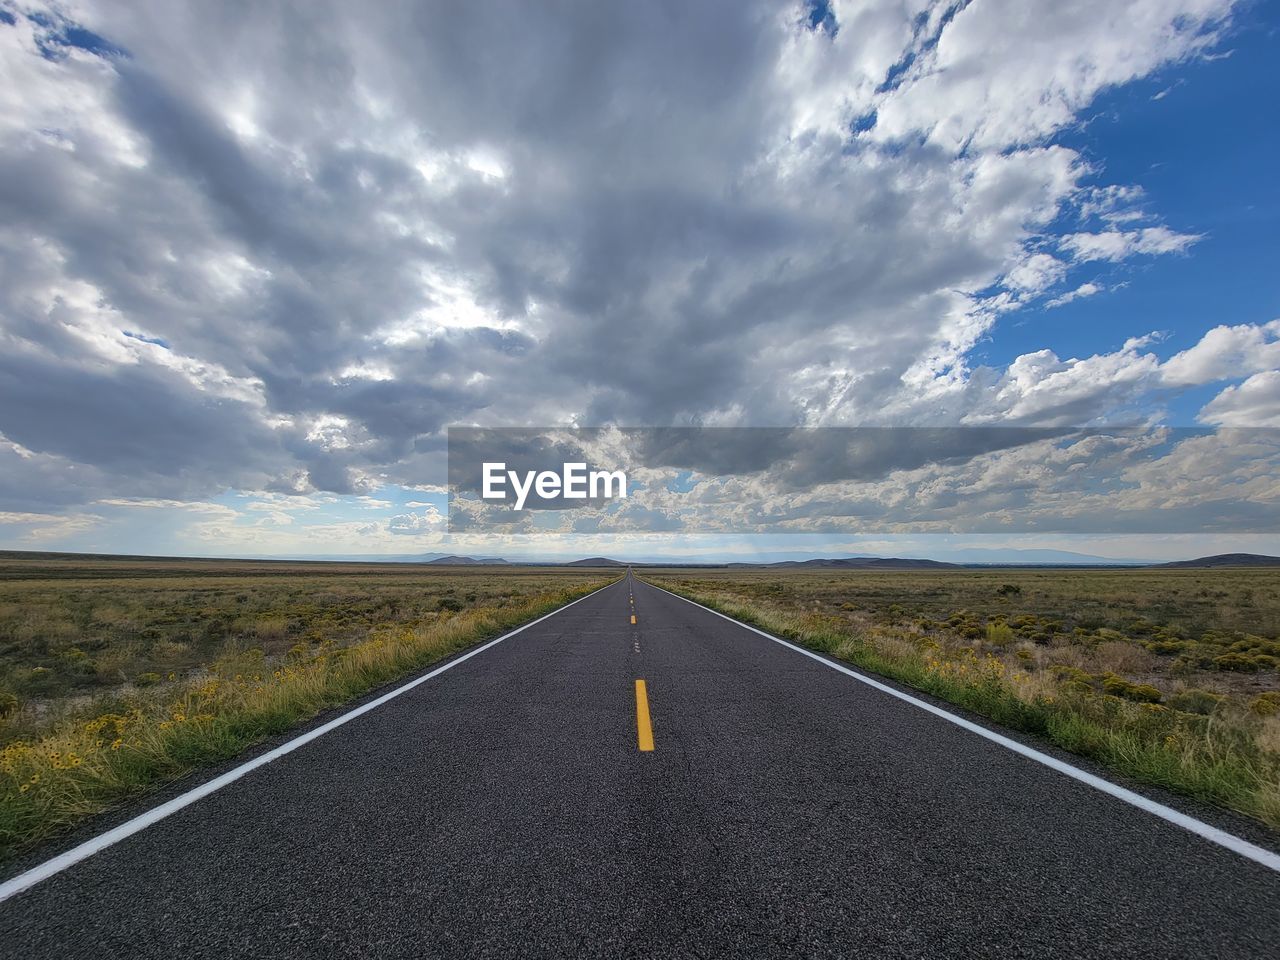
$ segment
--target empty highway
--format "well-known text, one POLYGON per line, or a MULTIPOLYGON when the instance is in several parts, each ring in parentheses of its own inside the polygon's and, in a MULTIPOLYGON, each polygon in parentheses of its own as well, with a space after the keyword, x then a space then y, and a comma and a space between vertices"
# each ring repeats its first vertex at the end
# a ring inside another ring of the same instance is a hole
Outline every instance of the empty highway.
MULTIPOLYGON (((0 902, 0 953, 5 957, 622 957, 809 956, 918 957, 1267 957, 1280 943, 1280 872, 629 575, 55 873, 0 902)), ((198 779, 128 813, 133 816, 198 784, 198 779)), ((39 864, 56 850, 14 866, 4 880, 39 864)))

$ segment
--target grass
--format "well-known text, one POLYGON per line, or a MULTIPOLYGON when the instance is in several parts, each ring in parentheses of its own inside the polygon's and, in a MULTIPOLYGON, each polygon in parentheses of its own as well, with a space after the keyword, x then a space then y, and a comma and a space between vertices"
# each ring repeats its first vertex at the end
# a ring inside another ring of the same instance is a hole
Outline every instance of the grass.
MULTIPOLYGON (((598 571, 150 560, 10 559, 0 556, 0 860, 102 811, 303 722, 310 717, 565 603, 610 579, 598 571)), ((1280 830, 1280 674, 1272 660, 1280 653, 1280 573, 1259 570, 1005 571, 728 571, 655 571, 646 578, 736 617, 1109 765, 1129 776, 1248 814, 1280 830)))
POLYGON ((1063 748, 1102 763, 1130 777, 1243 813, 1280 830, 1280 674, 1271 660, 1277 653, 1276 628, 1280 621, 1280 573, 1254 570, 787 571, 652 572, 645 579, 748 623, 958 705, 1011 728, 1040 735, 1063 748))
POLYGON ((0 584, 0 860, 65 831, 86 818, 213 762, 233 757, 251 745, 424 666, 551 610, 610 580, 596 572, 306 565, 200 565, 174 560, 162 571, 119 562, 96 568, 91 579, 73 564, 32 577, 30 566, 0 584))

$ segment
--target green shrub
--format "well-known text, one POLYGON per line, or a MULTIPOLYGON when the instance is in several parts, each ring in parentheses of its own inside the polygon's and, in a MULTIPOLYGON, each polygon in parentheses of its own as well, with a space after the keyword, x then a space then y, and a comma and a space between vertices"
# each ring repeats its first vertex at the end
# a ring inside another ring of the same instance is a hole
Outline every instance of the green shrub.
POLYGON ((1150 703, 1159 703, 1163 698, 1161 691, 1152 685, 1133 682, 1114 674, 1108 674, 1103 677, 1103 689, 1108 694, 1137 702, 1150 703))
POLYGON ((1131 684, 1126 694, 1127 698, 1147 704, 1159 704, 1163 698, 1163 692, 1153 685, 1141 683, 1131 684))
POLYGON ((1213 665, 1217 670, 1240 672, 1257 672, 1261 666, 1254 657, 1240 653, 1230 653, 1212 658, 1213 665))
POLYGON ((161 677, 158 673, 152 672, 145 672, 135 676, 135 684, 140 687, 146 687, 156 685, 161 681, 161 677))
POLYGON ((1210 715, 1226 697, 1201 689, 1190 689, 1179 693, 1170 698, 1168 705, 1174 709, 1188 714, 1205 715, 1210 715))
POLYGON ((986 639, 988 643, 998 647, 1004 647, 1014 642, 1016 638, 1014 631, 1008 624, 1001 622, 991 622, 986 625, 986 639))
POLYGON ((1051 667, 1051 672, 1061 684, 1064 692, 1079 695, 1090 695, 1094 693, 1094 678, 1084 671, 1072 666, 1058 664, 1051 667))
POLYGON ((1260 694, 1250 702, 1250 710, 1257 715, 1266 717, 1280 715, 1280 692, 1271 691, 1260 694))
POLYGON ((1182 653, 1187 647, 1186 642, 1177 640, 1156 640, 1145 643, 1144 646, 1150 651, 1157 654, 1166 655, 1172 655, 1182 653))
POLYGON ((1062 680, 1078 679, 1087 681, 1092 679, 1088 673, 1076 667, 1064 664, 1052 664, 1049 669, 1057 679, 1062 680))
POLYGON ((16 712, 19 706, 19 698, 14 694, 7 691, 0 691, 0 718, 6 718, 16 712))

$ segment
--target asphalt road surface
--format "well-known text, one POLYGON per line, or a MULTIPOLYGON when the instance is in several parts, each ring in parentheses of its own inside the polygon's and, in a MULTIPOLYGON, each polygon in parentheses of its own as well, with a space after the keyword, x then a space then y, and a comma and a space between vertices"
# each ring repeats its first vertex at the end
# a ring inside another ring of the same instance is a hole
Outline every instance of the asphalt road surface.
POLYGON ((0 904, 0 953, 5 957, 325 957, 570 956, 1151 957, 1272 957, 1280 955, 1280 874, 629 576, 0 904))

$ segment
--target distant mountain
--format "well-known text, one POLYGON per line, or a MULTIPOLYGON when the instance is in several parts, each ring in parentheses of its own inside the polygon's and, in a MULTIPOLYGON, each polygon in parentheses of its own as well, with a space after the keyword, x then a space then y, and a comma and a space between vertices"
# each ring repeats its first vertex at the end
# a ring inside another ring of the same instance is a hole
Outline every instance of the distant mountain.
POLYGON ((768 568, 827 568, 850 569, 923 569, 954 568, 956 564, 925 559, 906 558, 856 557, 846 558, 819 558, 801 561, 781 561, 751 566, 762 566, 768 568))
POLYGON ((417 564, 428 563, 448 555, 438 552, 421 554, 366 554, 358 553, 336 554, 299 554, 257 555, 238 557, 233 559, 314 562, 343 562, 397 564, 417 564))
POLYGON ((502 558, 491 557, 477 558, 467 556, 447 555, 426 561, 428 565, 505 565, 510 562, 502 558))
POLYGON ((1190 560, 1171 562, 1159 565, 1168 568, 1205 568, 1228 567, 1275 567, 1280 566, 1280 557, 1245 553, 1229 553, 1198 558, 1190 560))
POLYGON ((981 548, 957 548, 939 552, 939 556, 953 563, 961 565, 1008 566, 1119 566, 1133 566, 1150 565, 1151 560, 1110 558, 1064 550, 1049 549, 981 548))
POLYGON ((947 552, 948 560, 857 555, 832 558, 719 562, 695 558, 648 558, 631 563, 599 556, 570 561, 522 556, 515 559, 447 554, 379 555, 373 554, 216 557, 184 557, 0 550, 0 561, 81 561, 150 562, 177 561, 226 562, 247 561, 323 563, 399 564, 453 566, 474 565, 497 566, 642 567, 669 567, 717 569, 823 569, 872 570, 915 569, 1091 567, 1162 568, 1280 568, 1280 557, 1246 553, 1231 553, 1163 563, 1148 561, 1111 559, 1058 550, 991 550, 978 548, 947 552))

